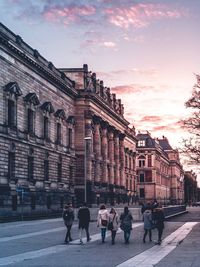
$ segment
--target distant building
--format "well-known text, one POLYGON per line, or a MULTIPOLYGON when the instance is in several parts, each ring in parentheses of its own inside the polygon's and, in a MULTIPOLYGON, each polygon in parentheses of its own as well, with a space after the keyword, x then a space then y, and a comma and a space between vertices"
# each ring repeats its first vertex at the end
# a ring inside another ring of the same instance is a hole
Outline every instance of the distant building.
POLYGON ((129 123, 124 117, 124 108, 120 99, 99 81, 94 73, 89 72, 86 64, 81 69, 58 69, 50 62, 41 56, 39 52, 24 42, 20 36, 16 35, 0 23, 0 196, 0 205, 3 211, 19 211, 19 205, 23 206, 24 212, 50 210, 60 210, 65 202, 70 201, 78 204, 84 200, 85 186, 85 177, 87 192, 86 196, 89 203, 110 202, 124 202, 136 192, 136 172, 135 167, 136 145, 135 129, 129 127, 129 123))
POLYGON ((152 199, 157 199, 157 201, 164 203, 171 203, 175 204, 182 203, 184 198, 183 181, 183 169, 180 163, 178 151, 173 149, 170 145, 167 138, 158 139, 152 138, 149 132, 139 133, 136 135, 138 141, 137 144, 136 171, 137 169, 137 187, 140 200, 146 202, 154 200, 152 199))
POLYGON ((199 201, 199 191, 197 183, 197 176, 194 171, 190 170, 192 171, 185 171, 184 174, 184 185, 185 199, 185 203, 189 204, 189 205, 193 203, 194 202, 199 201))

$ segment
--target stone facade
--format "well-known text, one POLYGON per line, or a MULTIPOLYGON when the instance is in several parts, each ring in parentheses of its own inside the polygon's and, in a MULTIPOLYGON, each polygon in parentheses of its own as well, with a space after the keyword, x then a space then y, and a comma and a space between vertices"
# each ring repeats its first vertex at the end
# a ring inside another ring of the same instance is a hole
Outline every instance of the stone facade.
POLYGON ((168 203, 175 204, 183 203, 184 199, 183 169, 179 159, 179 155, 178 151, 173 149, 170 145, 166 137, 164 137, 161 139, 156 139, 152 138, 149 132, 144 133, 139 133, 137 136, 138 141, 137 144, 137 161, 136 165, 138 181, 137 187, 140 200, 145 202, 150 201, 150 202, 156 199, 160 202, 164 203, 168 203))
POLYGON ((124 108, 121 102, 102 82, 97 79, 95 74, 88 71, 87 64, 78 69, 58 69, 22 40, 20 36, 16 35, 0 23, 0 189, 1 195, 0 204, 3 209, 15 211, 19 209, 19 203, 25 211, 41 209, 41 207, 52 209, 60 209, 66 201, 73 201, 79 203, 84 200, 84 195, 87 190, 86 198, 89 203, 108 202, 125 202, 129 196, 136 190, 136 173, 135 169, 136 141, 134 128, 129 128, 129 123, 124 117, 124 108))
POLYGON ((76 100, 76 107, 75 142, 76 146, 75 148, 77 159, 77 170, 75 191, 77 196, 81 196, 82 200, 85 188, 83 182, 85 178, 87 181, 87 201, 93 203, 105 202, 118 203, 127 201, 128 195, 133 193, 135 189, 136 175, 135 167, 136 141, 134 128, 129 128, 129 122, 124 119, 124 109, 120 99, 117 99, 115 94, 111 93, 110 89, 104 86, 103 81, 99 81, 96 77, 96 74, 89 71, 87 65, 84 65, 83 68, 79 68, 67 69, 69 68, 59 69, 69 78, 75 80, 75 87, 79 93, 79 97, 76 100), (86 166, 87 173, 84 174, 83 170, 84 162, 86 162, 86 166))
POLYGON ((73 82, 55 68, 53 64, 44 59, 37 51, 31 48, 19 37, 0 24, 0 178, 1 206, 4 207, 12 206, 12 210, 16 210, 19 203, 23 199, 25 208, 30 202, 32 209, 37 209, 36 205, 51 207, 55 205, 62 207, 63 203, 69 199, 74 198, 75 160, 74 129, 75 99, 77 95, 73 82))

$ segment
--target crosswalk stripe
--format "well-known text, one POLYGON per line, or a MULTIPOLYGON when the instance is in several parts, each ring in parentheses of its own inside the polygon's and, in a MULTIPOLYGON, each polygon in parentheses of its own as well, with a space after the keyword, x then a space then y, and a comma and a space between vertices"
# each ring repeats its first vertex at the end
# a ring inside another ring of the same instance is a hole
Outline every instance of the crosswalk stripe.
POLYGON ((155 246, 143 252, 116 266, 117 267, 139 267, 137 266, 144 267, 153 267, 173 250, 174 250, 181 241, 189 234, 192 229, 197 223, 198 222, 187 222, 171 234, 165 238, 160 246, 155 246))
MULTIPOLYGON (((64 245, 57 245, 55 246, 54 246, 43 249, 27 252, 6 257, 0 258, 0 266, 4 266, 20 262, 25 260, 29 260, 40 257, 45 256, 51 254, 62 252, 72 248, 74 247, 69 245, 68 246, 64 245)), ((91 236, 92 240, 91 239, 90 243, 98 240, 101 239, 101 235, 100 234, 96 234, 91 236)), ((134 223, 133 225, 133 229, 142 225, 142 223, 134 223)), ((74 244, 79 244, 79 239, 78 239, 71 242, 69 243, 74 244)), ((107 237, 111 236, 110 235, 110 231, 107 233, 107 237)), ((117 233, 119 233, 123 230, 119 229, 118 229, 117 233)), ((86 238, 83 238, 83 242, 85 243, 86 242, 86 238)), ((39 231, 42 232, 44 231, 39 231)))

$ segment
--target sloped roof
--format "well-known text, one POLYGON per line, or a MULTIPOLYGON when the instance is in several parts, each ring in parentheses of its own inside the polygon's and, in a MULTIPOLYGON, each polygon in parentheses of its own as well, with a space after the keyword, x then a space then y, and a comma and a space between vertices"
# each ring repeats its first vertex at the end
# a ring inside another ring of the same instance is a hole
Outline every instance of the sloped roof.
POLYGON ((151 135, 147 133, 143 134, 144 133, 139 133, 139 135, 138 133, 136 137, 138 141, 139 140, 145 140, 145 145, 144 147, 152 148, 156 147, 156 145, 155 141, 151 136, 151 135))
POLYGON ((164 150, 173 150, 173 149, 169 143, 168 139, 164 137, 162 138, 164 139, 158 139, 158 141, 160 145, 163 149, 164 150))

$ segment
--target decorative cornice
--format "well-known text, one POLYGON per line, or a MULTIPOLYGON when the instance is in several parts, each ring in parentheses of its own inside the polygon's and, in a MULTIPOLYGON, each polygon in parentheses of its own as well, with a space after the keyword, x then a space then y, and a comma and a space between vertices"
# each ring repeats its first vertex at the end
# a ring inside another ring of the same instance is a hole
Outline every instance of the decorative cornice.
POLYGON ((24 42, 20 36, 16 35, 1 23, 0 24, 0 43, 4 45, 8 51, 16 56, 23 61, 24 64, 27 64, 36 71, 40 75, 50 82, 56 84, 60 89, 61 90, 67 94, 73 96, 77 96, 78 92, 74 89, 74 82, 64 75, 57 69, 50 64, 49 63, 46 59, 41 56, 38 51, 32 48, 27 44, 24 42))

